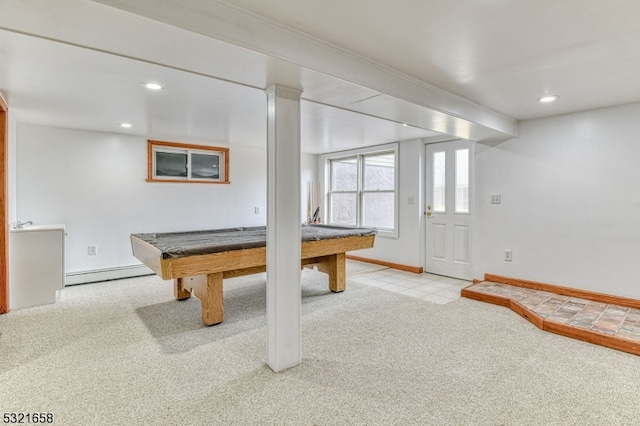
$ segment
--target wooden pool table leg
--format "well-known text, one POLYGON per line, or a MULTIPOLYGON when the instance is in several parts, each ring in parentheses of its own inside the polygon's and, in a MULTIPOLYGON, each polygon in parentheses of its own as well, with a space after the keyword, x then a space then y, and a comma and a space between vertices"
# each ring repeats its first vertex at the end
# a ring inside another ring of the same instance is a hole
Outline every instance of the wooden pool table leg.
POLYGON ((224 317, 223 294, 223 273, 221 272, 201 276, 207 281, 203 285, 194 287, 194 294, 201 300, 202 308, 202 320, 207 325, 213 325, 223 322, 224 317))
POLYGON ((330 255, 323 256, 321 261, 317 263, 318 270, 328 274, 329 278, 329 289, 333 292, 343 292, 346 288, 346 257, 344 252, 330 255))
POLYGON ((222 322, 224 317, 223 294, 223 272, 187 277, 175 280, 177 281, 175 289, 177 299, 180 291, 184 294, 190 294, 190 289, 193 289, 194 295, 200 299, 202 307, 202 320, 207 325, 214 325, 222 322))
POLYGON ((183 300, 187 299, 191 297, 191 293, 190 290, 185 288, 183 282, 183 278, 178 278, 174 279, 174 297, 178 300, 183 300))
POLYGON ((345 253, 337 253, 331 257, 330 265, 329 280, 329 287, 332 292, 343 292, 346 288, 346 257, 345 253))

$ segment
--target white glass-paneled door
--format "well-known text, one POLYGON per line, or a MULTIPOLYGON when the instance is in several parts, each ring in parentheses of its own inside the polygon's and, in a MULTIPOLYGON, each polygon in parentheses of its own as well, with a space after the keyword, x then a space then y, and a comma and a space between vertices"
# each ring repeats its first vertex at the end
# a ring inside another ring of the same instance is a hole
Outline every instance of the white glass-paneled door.
POLYGON ((473 143, 464 139, 455 141, 426 144, 425 191, 425 208, 424 212, 426 237, 425 242, 425 272, 465 279, 472 279, 471 238, 473 187, 473 143))

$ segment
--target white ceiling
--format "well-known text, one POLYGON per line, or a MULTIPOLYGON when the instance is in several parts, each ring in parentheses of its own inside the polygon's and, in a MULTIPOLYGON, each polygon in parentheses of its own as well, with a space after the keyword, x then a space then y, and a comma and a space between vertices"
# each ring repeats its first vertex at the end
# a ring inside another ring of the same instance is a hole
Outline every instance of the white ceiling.
POLYGON ((266 102, 264 89, 274 82, 302 87, 302 151, 320 153, 402 140, 448 134, 477 140, 504 139, 517 134, 516 121, 606 106, 640 101, 640 1, 562 0, 550 1, 512 0, 407 0, 388 2, 321 0, 176 0, 131 2, 124 0, 26 0, 0 3, 0 89, 17 121, 100 131, 128 133, 156 139, 247 147, 264 146, 266 135, 266 102), (140 86, 142 81, 161 81, 166 89, 151 93, 140 86), (555 104, 539 104, 535 98, 550 93, 561 96, 555 104), (132 122, 132 130, 119 129, 117 123, 132 122))
POLYGON ((520 120, 639 101, 640 95, 640 2, 633 0, 402 0, 395 1, 343 0, 304 1, 296 0, 234 0, 229 2, 333 44, 445 90, 520 120), (542 106, 534 101, 547 92, 561 96, 559 103, 542 106))

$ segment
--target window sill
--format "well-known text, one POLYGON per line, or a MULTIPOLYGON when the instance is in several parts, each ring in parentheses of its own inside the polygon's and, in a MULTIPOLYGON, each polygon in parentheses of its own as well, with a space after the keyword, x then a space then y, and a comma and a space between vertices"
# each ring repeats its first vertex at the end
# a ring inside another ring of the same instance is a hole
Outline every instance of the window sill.
POLYGON ((399 238, 397 230, 391 230, 393 231, 387 230, 378 230, 378 234, 376 234, 380 237, 395 239, 397 239, 399 238))

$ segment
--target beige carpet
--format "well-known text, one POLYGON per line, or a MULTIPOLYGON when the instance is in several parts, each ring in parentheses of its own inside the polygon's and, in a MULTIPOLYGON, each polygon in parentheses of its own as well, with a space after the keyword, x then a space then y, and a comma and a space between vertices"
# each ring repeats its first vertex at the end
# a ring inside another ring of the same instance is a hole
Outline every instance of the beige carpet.
MULTIPOLYGON (((640 425, 640 357, 542 332, 507 309, 465 299, 439 305, 351 282, 344 294, 329 293, 325 275, 312 271, 303 272, 303 365, 275 375, 265 364, 266 345, 264 274, 234 279, 225 283, 226 320, 222 325, 203 327, 197 298, 182 302, 173 301, 171 284, 152 276, 65 288, 58 304, 16 311, 0 317, 0 408, 5 411, 54 412, 56 425, 178 425, 257 424, 326 425, 348 424, 511 425, 640 425)), ((351 273, 367 273, 366 268, 351 268, 351 273)))

